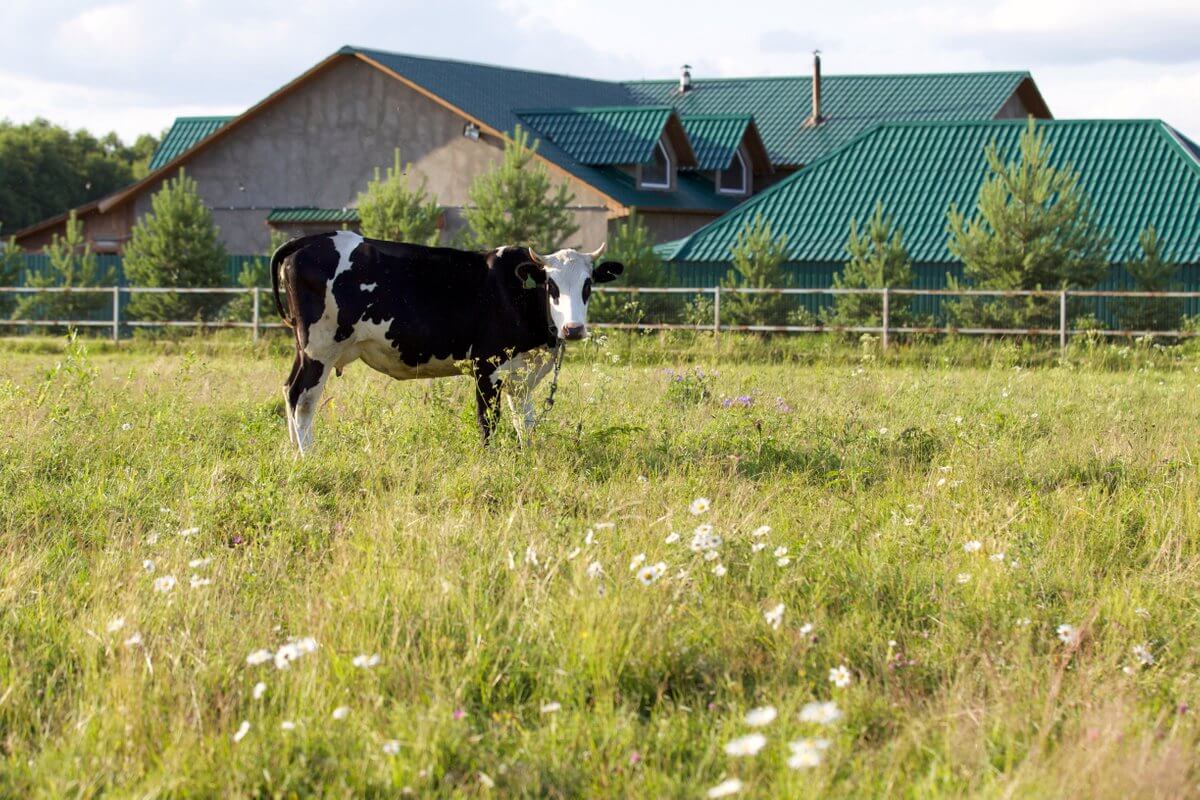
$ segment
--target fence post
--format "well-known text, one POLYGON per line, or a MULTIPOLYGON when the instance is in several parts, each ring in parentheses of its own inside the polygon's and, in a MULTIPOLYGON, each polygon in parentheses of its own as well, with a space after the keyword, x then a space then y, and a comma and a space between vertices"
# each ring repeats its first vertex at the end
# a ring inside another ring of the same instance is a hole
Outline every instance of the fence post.
POLYGON ((713 325, 714 339, 719 338, 720 328, 720 310, 721 290, 720 286, 714 287, 714 312, 713 325))
POLYGON ((120 329, 119 304, 120 302, 120 286, 114 285, 112 289, 112 336, 114 343, 119 341, 120 329))
POLYGON ((887 350, 889 346, 890 306, 890 287, 884 287, 882 291, 882 333, 881 342, 883 350, 887 350))
POLYGON ((1060 344, 1061 349, 1065 356, 1068 335, 1067 330, 1067 290, 1060 291, 1060 328, 1059 332, 1060 344))
POLYGON ((258 342, 260 333, 259 331, 260 321, 260 295, 258 286, 254 286, 252 290, 253 299, 252 306, 252 323, 253 341, 258 342))

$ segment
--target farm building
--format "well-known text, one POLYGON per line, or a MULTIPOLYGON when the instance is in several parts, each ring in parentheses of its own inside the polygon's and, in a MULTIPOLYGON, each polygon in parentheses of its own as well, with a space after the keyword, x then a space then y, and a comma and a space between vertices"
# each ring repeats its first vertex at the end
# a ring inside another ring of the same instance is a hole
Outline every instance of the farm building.
MULTIPOLYGON (((846 246, 851 220, 867 221, 878 201, 903 232, 903 241, 912 260, 919 288, 944 288, 947 275, 962 276, 961 266, 947 249, 947 211, 952 203, 967 213, 975 207, 978 191, 989 173, 984 152, 994 140, 1006 162, 1017 156, 1019 137, 1027 123, 1018 121, 896 122, 878 125, 691 235, 658 247, 680 283, 711 287, 728 271, 738 232, 759 215, 770 224, 773 234, 787 236, 787 267, 799 287, 828 287, 847 259, 846 246)), ((1160 120, 1060 120, 1037 122, 1052 150, 1051 164, 1072 167, 1080 174, 1080 185, 1090 198, 1098 221, 1112 235, 1109 257, 1113 267, 1104 289, 1136 289, 1122 265, 1142 254, 1137 238, 1150 224, 1156 227, 1163 252, 1181 266, 1181 283, 1189 289, 1200 289, 1200 147, 1160 120)))
MULTIPOLYGON (((355 201, 377 168, 391 165, 396 147, 444 208, 443 225, 448 234, 460 228, 471 182, 499 161, 504 144, 520 125, 540 141, 539 156, 556 180, 566 181, 574 195, 578 245, 593 246, 606 237, 610 223, 637 210, 659 242, 686 236, 796 171, 830 153, 876 123, 888 121, 1050 118, 1050 113, 1030 75, 1023 72, 910 75, 820 76, 819 59, 809 76, 707 80, 683 72, 677 80, 604 81, 344 47, 237 117, 180 118, 168 131, 145 179, 76 210, 96 251, 120 253, 136 220, 149 210, 151 195, 183 167, 197 181, 202 198, 212 210, 229 253, 257 254, 267 249, 271 228, 294 234, 357 224, 355 201)), ((63 229, 65 214, 17 232, 18 244, 35 252, 63 229)))

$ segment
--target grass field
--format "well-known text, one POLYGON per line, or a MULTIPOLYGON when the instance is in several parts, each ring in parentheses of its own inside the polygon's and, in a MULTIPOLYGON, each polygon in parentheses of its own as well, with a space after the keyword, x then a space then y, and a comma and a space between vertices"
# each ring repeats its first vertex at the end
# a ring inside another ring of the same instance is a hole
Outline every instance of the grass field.
POLYGON ((467 380, 397 384, 358 365, 330 383, 312 457, 296 460, 287 443, 280 386, 290 361, 282 348, 185 341, 169 345, 83 346, 33 340, 0 344, 0 797, 436 796, 701 797, 719 784, 749 797, 1195 797, 1199 781, 1197 703, 1200 358, 1146 347, 1095 347, 1060 365, 1055 354, 976 345, 915 350, 882 364, 870 349, 811 342, 756 359, 757 340, 728 338, 720 349, 624 339, 574 350, 565 368, 557 406, 525 450, 506 427, 487 451, 479 446, 467 380))

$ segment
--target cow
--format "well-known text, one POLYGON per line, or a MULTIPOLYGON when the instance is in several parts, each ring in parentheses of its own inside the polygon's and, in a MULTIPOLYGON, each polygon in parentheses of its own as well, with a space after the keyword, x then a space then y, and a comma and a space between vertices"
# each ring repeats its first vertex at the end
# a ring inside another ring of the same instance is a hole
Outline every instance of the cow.
POLYGON ((587 304, 593 285, 614 280, 624 269, 614 260, 596 264, 606 246, 589 253, 566 249, 544 256, 527 247, 506 246, 483 253, 370 239, 348 230, 300 237, 280 246, 270 258, 274 298, 278 313, 295 334, 296 354, 284 391, 289 438, 302 455, 313 445, 312 423, 327 378, 358 359, 397 380, 472 375, 475 381, 478 422, 485 446, 498 416, 501 388, 507 388, 517 432, 534 424, 532 391, 547 373, 564 342, 586 338, 587 304), (524 419, 519 421, 510 399, 515 393, 523 402, 524 419))

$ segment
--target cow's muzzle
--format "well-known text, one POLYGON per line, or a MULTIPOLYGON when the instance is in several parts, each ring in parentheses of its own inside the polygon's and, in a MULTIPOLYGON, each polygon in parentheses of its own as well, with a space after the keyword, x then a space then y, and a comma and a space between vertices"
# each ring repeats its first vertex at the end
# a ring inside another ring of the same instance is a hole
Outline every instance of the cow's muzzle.
POLYGON ((560 335, 563 340, 570 341, 575 341, 584 339, 586 334, 586 325, 582 324, 567 324, 562 327, 560 335))

